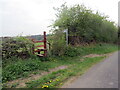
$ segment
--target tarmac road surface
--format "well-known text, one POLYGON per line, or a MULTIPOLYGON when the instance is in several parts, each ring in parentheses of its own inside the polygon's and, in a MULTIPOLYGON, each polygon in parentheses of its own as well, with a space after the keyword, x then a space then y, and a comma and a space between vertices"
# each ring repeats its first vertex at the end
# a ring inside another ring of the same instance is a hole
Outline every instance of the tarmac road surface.
POLYGON ((78 78, 79 79, 73 81, 72 83, 65 87, 68 88, 118 88, 118 52, 113 53, 111 56, 110 56, 101 62, 95 65, 91 68, 84 74, 78 78))

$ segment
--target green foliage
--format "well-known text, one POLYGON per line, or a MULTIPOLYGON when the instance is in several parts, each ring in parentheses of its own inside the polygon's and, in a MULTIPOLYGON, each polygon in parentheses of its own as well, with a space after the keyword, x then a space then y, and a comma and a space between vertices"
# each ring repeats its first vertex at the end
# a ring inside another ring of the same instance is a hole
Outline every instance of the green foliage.
POLYGON ((56 31, 56 33, 51 36, 50 36, 48 41, 49 41, 51 45, 50 44, 50 48, 51 46, 50 51, 52 55, 56 55, 59 56, 64 55, 65 49, 66 49, 65 36, 62 31, 56 31))
POLYGON ((77 48, 75 47, 70 46, 66 47, 66 49, 64 55, 70 57, 74 57, 80 55, 80 54, 77 48))
POLYGON ((40 58, 34 57, 31 59, 23 59, 25 60, 19 59, 14 57, 13 60, 8 60, 11 62, 9 62, 5 65, 3 66, 2 71, 3 71, 2 74, 3 78, 2 76, 3 82, 4 82, 12 80, 19 78, 28 76, 28 75, 34 71, 35 72, 37 70, 42 70, 46 71, 50 68, 53 68, 60 65, 67 65, 71 64, 76 63, 75 61, 78 56, 81 57, 88 54, 104 54, 116 51, 117 49, 118 51, 118 46, 113 44, 105 44, 99 43, 101 44, 97 44, 88 46, 81 46, 74 48, 70 46, 68 46, 63 56, 59 56, 55 57, 51 56, 52 57, 40 58), (47 59, 47 62, 40 62, 42 61, 46 61, 47 59))
POLYGON ((117 49, 118 51, 118 46, 113 44, 101 43, 99 43, 97 44, 92 45, 88 46, 90 45, 86 46, 80 46, 74 47, 70 46, 66 47, 65 54, 64 55, 69 57, 82 56, 84 55, 93 53, 94 54, 104 54, 116 51, 117 49))
POLYGON ((99 43, 100 44, 96 44, 88 46, 78 46, 77 48, 81 56, 88 54, 92 54, 90 53, 95 54, 104 54, 116 51, 117 49, 118 51, 118 46, 113 44, 99 43))
POLYGON ((118 26, 118 43, 120 46, 120 26, 118 26))
POLYGON ((66 44, 65 35, 66 34, 61 31, 55 31, 55 34, 50 37, 49 36, 49 40, 51 44, 51 50, 50 48, 52 55, 59 56, 63 56, 61 55, 65 56, 64 55, 66 56, 73 57, 78 55, 79 54, 77 50, 78 49, 69 45, 68 47, 66 44))
POLYGON ((3 37, 2 46, 2 54, 3 62, 8 59, 14 56, 15 57, 25 58, 30 57, 30 56, 32 53, 32 49, 33 45, 32 41, 29 40, 29 39, 22 37, 18 37, 14 38, 8 38, 4 39, 3 37))
POLYGON ((29 88, 57 88, 61 86, 63 82, 67 80, 69 77, 74 76, 78 74, 80 75, 84 73, 88 68, 97 63, 101 61, 101 59, 102 61, 104 57, 97 57, 93 58, 85 58, 84 62, 79 62, 81 61, 77 59, 79 59, 78 57, 73 64, 72 62, 70 67, 66 69, 60 70, 57 71, 44 76, 37 80, 31 81, 26 83, 28 89, 29 88))
MULTIPOLYGON (((75 40, 75 38, 73 38, 73 42, 74 41, 79 43, 78 44, 85 42, 88 43, 95 41, 93 42, 116 42, 117 40, 117 29, 113 22, 107 20, 107 16, 104 16, 97 12, 95 13, 94 14, 92 10, 88 9, 83 5, 75 5, 71 7, 67 7, 64 3, 61 7, 56 9, 58 12, 56 16, 57 16, 57 18, 53 25, 54 28, 58 27, 58 30, 66 29, 67 28, 69 32, 69 36, 77 36, 76 41, 75 40)), ((69 42, 72 42, 72 40, 69 39, 69 42)))
POLYGON ((100 37, 101 35, 100 39, 101 41, 113 43, 112 42, 114 43, 117 42, 118 36, 118 32, 117 34, 118 30, 116 26, 114 26, 114 22, 109 22, 111 21, 104 20, 101 26, 102 26, 101 29, 100 35, 101 33, 100 37))
POLYGON ((51 62, 41 62, 42 57, 41 59, 37 58, 33 60, 34 59, 23 60, 16 58, 17 60, 17 62, 13 63, 13 62, 9 64, 8 63, 5 67, 4 66, 2 70, 3 70, 2 74, 3 78, 2 76, 3 83, 4 82, 12 80, 19 78, 28 76, 30 73, 31 72, 37 70, 41 70, 48 71, 49 68, 54 68, 54 67, 59 65, 59 63, 51 62))

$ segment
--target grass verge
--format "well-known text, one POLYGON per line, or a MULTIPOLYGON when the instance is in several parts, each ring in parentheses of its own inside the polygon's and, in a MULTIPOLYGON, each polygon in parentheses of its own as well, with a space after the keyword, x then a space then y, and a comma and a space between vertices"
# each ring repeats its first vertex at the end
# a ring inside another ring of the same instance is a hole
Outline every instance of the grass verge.
POLYGON ((29 82, 26 83, 28 89, 29 88, 59 88, 63 83, 63 82, 72 76, 78 75, 78 74, 80 75, 84 73, 88 68, 104 59, 106 57, 95 57, 93 58, 85 58, 84 62, 81 62, 78 58, 75 62, 75 63, 68 68, 66 69, 57 71, 49 74, 37 80, 29 82))
MULTIPOLYGON (((89 54, 95 54, 93 53, 98 54, 104 54, 116 51, 117 49, 118 51, 118 47, 117 45, 109 44, 95 44, 97 45, 84 46, 76 47, 77 51, 78 49, 79 56, 78 56, 70 57, 66 56, 56 57, 40 58, 32 58, 23 60, 16 58, 14 58, 13 62, 12 60, 3 67, 2 70, 3 71, 2 74, 3 77, 2 78, 3 83, 7 83, 6 82, 20 78, 28 77, 29 75, 29 74, 33 73, 37 73, 37 70, 41 70, 46 71, 51 68, 54 68, 61 65, 74 65, 72 64, 78 65, 76 64, 78 57, 80 58, 79 59, 83 56, 89 54), (41 60, 45 61, 47 62, 42 62, 41 60)), ((80 66, 83 66, 81 65, 85 63, 83 63, 79 62, 80 66)), ((69 53, 71 53, 70 51, 69 53)))

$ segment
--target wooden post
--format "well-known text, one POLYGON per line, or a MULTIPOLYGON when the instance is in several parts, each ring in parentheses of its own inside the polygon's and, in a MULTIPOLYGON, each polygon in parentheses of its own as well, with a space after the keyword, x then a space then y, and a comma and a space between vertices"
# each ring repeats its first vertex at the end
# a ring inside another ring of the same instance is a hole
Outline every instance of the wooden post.
POLYGON ((47 54, 47 50, 46 43, 46 32, 44 30, 44 50, 45 48, 44 52, 44 56, 48 55, 47 54))
MULTIPOLYGON (((34 55, 34 44, 32 47, 32 52, 34 55)), ((34 39, 31 39, 33 43, 34 43, 34 39)))

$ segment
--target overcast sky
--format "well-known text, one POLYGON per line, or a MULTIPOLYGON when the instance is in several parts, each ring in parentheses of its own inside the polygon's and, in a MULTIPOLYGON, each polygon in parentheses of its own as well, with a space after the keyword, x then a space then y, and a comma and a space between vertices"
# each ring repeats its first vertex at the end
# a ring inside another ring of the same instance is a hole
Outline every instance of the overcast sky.
POLYGON ((90 8, 95 11, 100 11, 98 12, 104 13, 104 14, 109 16, 109 20, 116 21, 114 22, 118 23, 118 1, 120 0, 0 0, 0 29, 2 33, 1 32, 0 36, 9 36, 26 35, 30 35, 41 34, 44 32, 42 31, 47 31, 48 34, 50 29, 50 28, 47 27, 52 24, 53 20, 55 20, 55 12, 53 8, 54 7, 60 7, 65 1, 68 6, 70 6, 76 4, 84 4, 85 6, 90 8))

